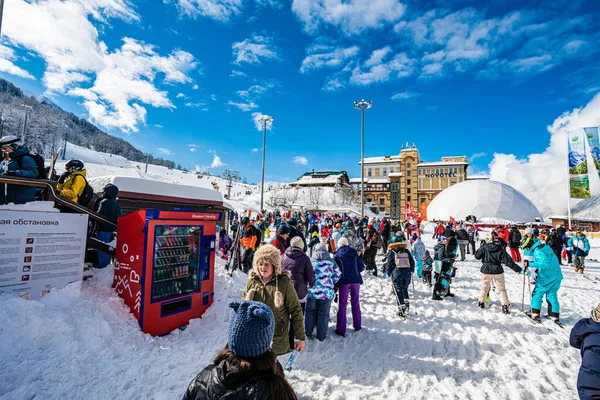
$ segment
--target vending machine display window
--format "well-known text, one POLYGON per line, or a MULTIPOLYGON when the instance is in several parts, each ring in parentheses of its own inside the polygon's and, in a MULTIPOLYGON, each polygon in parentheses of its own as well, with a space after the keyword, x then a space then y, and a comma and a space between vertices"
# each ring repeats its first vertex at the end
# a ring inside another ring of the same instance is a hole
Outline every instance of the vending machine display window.
POLYGON ((196 292, 200 290, 199 280, 200 272, 200 257, 202 230, 201 226, 156 226, 155 231, 154 266, 153 271, 152 296, 152 302, 196 292))

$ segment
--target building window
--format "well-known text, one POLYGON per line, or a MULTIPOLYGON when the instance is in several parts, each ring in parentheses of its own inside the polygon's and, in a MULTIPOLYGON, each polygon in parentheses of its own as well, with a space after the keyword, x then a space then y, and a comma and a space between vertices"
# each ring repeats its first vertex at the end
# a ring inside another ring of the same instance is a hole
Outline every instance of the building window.
POLYGON ((407 183, 407 186, 411 185, 411 181, 412 180, 408 179, 406 185, 407 183))
POLYGON ((381 170, 383 170, 383 176, 387 176, 387 168, 385 167, 381 170))
POLYGON ((390 174, 393 173, 394 173, 394 167, 390 167, 390 172, 389 170, 390 174))
POLYGON ((381 205, 385 205, 385 198, 383 197, 382 196, 379 200, 379 204, 381 205))
POLYGON ((420 204, 423 204, 426 200, 427 202, 427 198, 425 197, 421 197, 420 200, 420 204))
POLYGON ((375 168, 375 176, 380 176, 380 168, 375 168))
POLYGON ((370 177, 372 177, 372 169, 370 168, 368 168, 367 176, 370 177))
POLYGON ((410 194, 411 192, 411 188, 407 188, 407 193, 410 194))
POLYGON ((407 172, 407 176, 411 176, 411 172, 409 169, 407 172))
POLYGON ((367 197, 366 200, 366 202, 372 202, 372 198, 367 197))
POLYGON ((411 202, 411 196, 407 196, 407 202, 411 202))
POLYGON ((409 169, 411 168, 411 163, 409 162, 406 163, 406 168, 409 169))

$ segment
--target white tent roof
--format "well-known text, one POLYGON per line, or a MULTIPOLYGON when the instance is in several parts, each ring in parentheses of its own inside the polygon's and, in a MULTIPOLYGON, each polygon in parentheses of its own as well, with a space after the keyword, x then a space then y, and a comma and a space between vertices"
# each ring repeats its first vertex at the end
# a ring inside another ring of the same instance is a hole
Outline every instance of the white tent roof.
POLYGON ((468 180, 447 188, 437 195, 428 207, 427 212, 428 219, 448 220, 450 216, 458 220, 463 220, 469 215, 474 215, 479 220, 483 218, 489 218, 506 220, 514 222, 525 222, 534 221, 536 217, 541 219, 542 214, 528 198, 517 190, 506 184, 490 180, 468 180))

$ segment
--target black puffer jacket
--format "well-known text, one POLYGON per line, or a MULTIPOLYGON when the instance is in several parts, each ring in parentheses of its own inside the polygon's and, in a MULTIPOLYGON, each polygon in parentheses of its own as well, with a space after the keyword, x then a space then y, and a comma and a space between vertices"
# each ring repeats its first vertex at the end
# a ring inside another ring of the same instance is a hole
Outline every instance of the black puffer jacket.
POLYGON ((195 379, 191 381, 185 394, 182 400, 206 400, 217 399, 221 400, 246 399, 272 399, 269 381, 275 379, 284 379, 282 375, 278 375, 265 371, 253 377, 242 376, 236 366, 231 364, 226 360, 224 360, 217 365, 212 364, 206 367, 195 379))
POLYGON ((468 241, 469 239, 468 233, 467 233, 466 229, 462 228, 456 231, 456 236, 459 241, 468 241))
MULTIPOLYGON (((104 198, 99 202, 99 206, 97 212, 101 215, 115 224, 117 224, 118 218, 122 215, 122 211, 115 199, 118 194, 118 189, 115 185, 109 184, 104 187, 104 198)), ((112 232, 114 229, 108 225, 100 222, 98 230, 102 232, 112 232)))
POLYGON ((513 261, 506 251, 504 246, 498 241, 493 242, 484 244, 475 252, 475 258, 482 261, 482 266, 480 270, 482 273, 495 275, 504 273, 503 264, 519 274, 522 268, 513 261))

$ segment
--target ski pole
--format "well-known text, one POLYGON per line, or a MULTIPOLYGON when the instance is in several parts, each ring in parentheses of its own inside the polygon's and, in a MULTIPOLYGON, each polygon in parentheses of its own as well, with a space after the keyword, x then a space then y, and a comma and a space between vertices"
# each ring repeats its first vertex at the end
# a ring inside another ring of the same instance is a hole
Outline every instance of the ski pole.
POLYGON ((416 295, 414 283, 414 277, 411 276, 412 285, 413 291, 413 298, 414 300, 413 305, 414 303, 413 309, 415 313, 415 315, 417 315, 416 306, 416 295))
POLYGON ((521 310, 524 310, 524 304, 525 288, 525 284, 526 276, 524 273, 523 278, 523 282, 522 299, 522 305, 521 310))
POLYGON ((528 276, 528 283, 530 299, 530 314, 532 311, 532 307, 531 303, 532 299, 532 295, 530 279, 528 276))

